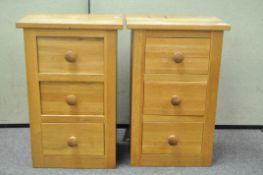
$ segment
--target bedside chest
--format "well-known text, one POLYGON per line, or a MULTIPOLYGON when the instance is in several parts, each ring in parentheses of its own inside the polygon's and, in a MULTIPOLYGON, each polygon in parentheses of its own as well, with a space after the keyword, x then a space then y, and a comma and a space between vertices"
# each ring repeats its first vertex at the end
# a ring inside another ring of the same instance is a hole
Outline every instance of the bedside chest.
POLYGON ((24 29, 25 48, 27 72, 29 103, 30 123, 31 131, 33 167, 54 167, 77 168, 114 168, 116 156, 116 57, 117 29, 121 29, 123 24, 122 16, 104 15, 66 14, 33 14, 26 17, 17 22, 17 27, 24 29))
POLYGON ((132 126, 131 141, 131 164, 134 166, 207 166, 211 164, 214 133, 215 118, 218 84, 221 54, 223 35, 224 30, 229 30, 230 26, 219 19, 214 17, 189 17, 127 16, 127 22, 128 28, 132 29, 132 94, 132 117, 131 122, 132 126))

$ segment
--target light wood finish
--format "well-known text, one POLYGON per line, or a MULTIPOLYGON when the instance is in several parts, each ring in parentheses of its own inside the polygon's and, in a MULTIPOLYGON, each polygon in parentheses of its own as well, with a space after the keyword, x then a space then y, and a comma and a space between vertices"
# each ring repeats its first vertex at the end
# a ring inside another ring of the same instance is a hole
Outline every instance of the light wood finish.
POLYGON ((224 22, 218 18, 216 17, 206 17, 198 16, 200 17, 192 16, 193 17, 187 16, 158 16, 150 15, 144 16, 140 15, 136 16, 137 15, 132 15, 130 16, 126 16, 127 24, 128 28, 132 29, 141 30, 199 30, 197 31, 204 30, 209 30, 207 31, 213 30, 217 31, 217 30, 221 31, 222 30, 230 30, 230 25, 224 22))
POLYGON ((153 81, 149 80, 144 82, 144 101, 143 110, 144 114, 148 114, 171 115, 204 115, 205 110, 206 88, 207 83, 205 81, 201 82, 195 81, 190 82, 178 81, 170 81, 170 82, 166 80, 165 75, 158 81, 153 81))
POLYGON ((202 136, 203 128, 203 123, 143 123, 143 132, 142 139, 143 137, 142 146, 142 150, 143 154, 173 154, 174 158, 178 160, 178 157, 187 156, 195 156, 201 154, 202 136))
POLYGON ((89 114, 94 115, 96 114, 100 115, 104 113, 104 108, 103 110, 104 102, 104 83, 88 82, 83 82, 79 83, 71 82, 73 83, 61 82, 41 82, 40 84, 41 104, 41 108, 42 114, 63 115, 69 115, 67 114, 76 115, 80 115, 89 114))
POLYGON ((87 123, 83 124, 79 123, 78 124, 72 123, 58 123, 54 124, 42 124, 42 129, 43 137, 42 136, 43 143, 43 155, 70 155, 74 157, 74 155, 104 155, 104 127, 102 123, 87 123))
POLYGON ((105 38, 106 47, 104 48, 104 52, 106 57, 105 62, 105 73, 106 71, 105 78, 105 82, 103 83, 107 84, 107 86, 104 90, 104 112, 107 118, 105 121, 105 130, 108 132, 105 132, 105 149, 107 153, 105 156, 106 162, 105 160, 106 167, 113 168, 115 167, 116 161, 116 105, 117 101, 116 97, 117 85, 116 86, 117 80, 117 59, 116 61, 117 53, 117 33, 114 31, 107 31, 105 38))
POLYGON ((39 73, 70 73, 85 74, 83 73, 90 74, 104 74, 104 61, 103 56, 104 43, 103 38, 77 38, 79 37, 71 38, 73 37, 67 38, 45 37, 41 37, 37 39, 38 49, 39 73))
POLYGON ((59 82, 92 82, 104 82, 104 75, 96 75, 78 74, 39 74, 39 80, 41 81, 45 81, 54 82, 52 81, 59 82))
POLYGON ((223 38, 223 32, 212 32, 211 34, 212 38, 211 45, 212 49, 211 50, 210 57, 212 58, 210 62, 210 71, 208 84, 207 89, 207 94, 206 105, 208 106, 206 109, 206 114, 204 131, 203 148, 203 164, 206 165, 211 165, 212 163, 213 152, 214 134, 214 128, 216 116, 217 97, 218 91, 218 87, 220 72, 221 56, 222 52, 223 38))
POLYGON ((38 15, 30 15, 19 21, 16 26, 24 28, 26 53, 30 120, 32 145, 33 167, 86 168, 114 168, 116 163, 116 63, 117 29, 122 27, 122 20, 121 16, 105 15, 49 14, 40 14, 38 15))
POLYGON ((42 151, 43 150, 42 141, 40 138, 42 137, 41 128, 41 124, 40 126, 41 120, 40 115, 41 111, 40 106, 40 101, 39 82, 38 84, 39 79, 37 71, 38 66, 37 57, 37 53, 36 36, 36 32, 35 30, 25 29, 24 32, 24 36, 26 63, 27 82, 28 92, 28 99, 29 115, 30 125, 31 137, 31 141, 32 161, 33 167, 43 167, 44 163, 42 151))
POLYGON ((211 166, 212 158, 216 105, 216 100, 218 87, 219 71, 222 46, 223 30, 229 30, 230 26, 213 17, 164 17, 132 16, 127 18, 127 26, 132 29, 132 54, 132 115, 131 122, 132 126, 131 145, 131 165, 136 166, 211 166))
POLYGON ((33 28, 64 29, 94 29, 111 30, 122 29, 123 27, 123 21, 122 16, 118 15, 114 15, 92 14, 71 14, 67 13, 63 14, 53 13, 44 14, 46 13, 39 14, 35 13, 37 14, 33 14, 29 15, 18 21, 17 20, 16 27, 19 28, 33 28))
POLYGON ((194 74, 208 74, 208 67, 210 47, 210 39, 204 38, 152 38, 150 37, 146 39, 145 64, 145 73, 180 73, 185 74, 189 73, 194 74))
POLYGON ((178 122, 204 122, 204 116, 194 115, 196 116, 184 116, 168 115, 143 115, 143 122, 149 123, 156 122, 165 122, 169 123, 170 122, 175 122, 173 123, 178 122))
POLYGON ((140 165, 140 159, 141 151, 142 139, 141 135, 142 131, 142 118, 141 116, 143 109, 142 110, 143 105, 143 79, 142 75, 144 68, 144 60, 145 38, 145 31, 141 31, 137 30, 139 31, 133 31, 132 48, 132 90, 131 88, 132 94, 132 103, 131 101, 132 107, 132 111, 131 126, 132 124, 131 133, 131 165, 136 166, 140 165))
POLYGON ((62 123, 73 123, 71 122, 80 123, 104 123, 104 115, 52 115, 42 114, 41 117, 42 122, 45 123, 57 123, 55 122, 62 123))

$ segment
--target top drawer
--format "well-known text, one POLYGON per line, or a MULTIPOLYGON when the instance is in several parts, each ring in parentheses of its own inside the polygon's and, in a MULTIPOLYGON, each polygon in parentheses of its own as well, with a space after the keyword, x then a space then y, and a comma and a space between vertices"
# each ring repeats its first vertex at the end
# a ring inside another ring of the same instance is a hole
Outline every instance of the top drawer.
POLYGON ((39 71, 41 73, 69 73, 74 74, 78 73, 97 74, 104 74, 104 42, 102 38, 70 38, 64 37, 66 38, 60 37, 39 37, 37 40, 38 51, 39 71))
POLYGON ((145 67, 145 73, 151 73, 156 74, 154 73, 167 74, 177 73, 188 74, 208 74, 208 67, 210 48, 210 39, 208 38, 150 38, 152 37, 146 39, 145 67))

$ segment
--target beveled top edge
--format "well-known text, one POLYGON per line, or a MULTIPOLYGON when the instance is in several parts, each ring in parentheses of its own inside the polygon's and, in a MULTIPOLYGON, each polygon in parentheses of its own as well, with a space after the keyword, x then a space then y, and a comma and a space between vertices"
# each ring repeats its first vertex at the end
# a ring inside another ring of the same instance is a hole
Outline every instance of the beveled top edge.
POLYGON ((113 30, 122 29, 123 27, 123 17, 122 15, 118 15, 96 14, 82 14, 60 13, 34 13, 36 14, 31 14, 17 21, 16 26, 18 28, 48 28, 69 29, 96 29, 113 30))
POLYGON ((130 29, 139 29, 152 30, 150 29, 159 30, 230 30, 231 26, 220 19, 216 17, 194 16, 165 16, 145 15, 127 15, 126 17, 127 27, 130 29))

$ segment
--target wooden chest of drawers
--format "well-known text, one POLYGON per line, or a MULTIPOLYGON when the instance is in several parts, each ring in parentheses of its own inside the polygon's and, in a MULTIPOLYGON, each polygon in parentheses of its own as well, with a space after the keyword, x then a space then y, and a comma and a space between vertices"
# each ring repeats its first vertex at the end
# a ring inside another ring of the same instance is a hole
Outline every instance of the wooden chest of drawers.
POLYGON ((132 117, 131 122, 132 126, 131 143, 131 164, 135 166, 207 166, 211 164, 214 132, 215 117, 218 83, 223 35, 223 31, 231 29, 229 25, 214 17, 177 17, 131 16, 127 16, 127 22, 128 28, 132 29, 133 50, 132 67, 132 117))
POLYGON ((55 167, 78 168, 111 168, 115 167, 116 147, 116 45, 117 29, 122 28, 123 19, 119 16, 101 15, 93 15, 51 14, 34 14, 26 17, 17 22, 17 27, 24 28, 25 47, 27 71, 29 103, 33 163, 33 167, 55 167))

